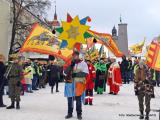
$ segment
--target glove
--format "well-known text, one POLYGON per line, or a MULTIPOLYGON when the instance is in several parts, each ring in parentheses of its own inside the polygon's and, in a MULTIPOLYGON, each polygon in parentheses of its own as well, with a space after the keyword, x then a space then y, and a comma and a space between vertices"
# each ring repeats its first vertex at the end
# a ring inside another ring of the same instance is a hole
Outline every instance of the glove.
POLYGON ((20 87, 21 86, 21 82, 19 80, 16 85, 18 86, 16 87, 20 87))
POLYGON ((75 66, 75 62, 74 59, 71 63, 71 67, 74 67, 75 66))
POLYGON ((96 78, 93 78, 92 81, 95 82, 96 80, 96 78))
POLYGON ((72 78, 75 78, 77 73, 73 73, 72 76, 72 78))
POLYGON ((137 96, 138 95, 138 91, 135 91, 135 95, 137 96))
POLYGON ((145 80, 144 82, 145 84, 149 84, 149 80, 145 80))

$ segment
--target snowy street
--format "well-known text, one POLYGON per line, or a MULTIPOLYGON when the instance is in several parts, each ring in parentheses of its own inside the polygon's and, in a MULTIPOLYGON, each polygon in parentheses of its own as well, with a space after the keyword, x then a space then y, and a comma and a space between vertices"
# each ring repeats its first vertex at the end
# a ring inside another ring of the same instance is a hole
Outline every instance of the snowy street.
MULTIPOLYGON (((64 117, 67 113, 67 101, 63 94, 64 85, 62 82, 59 86, 60 93, 53 92, 55 93, 53 94, 50 93, 50 89, 48 86, 46 89, 42 89, 38 91, 36 91, 32 94, 26 93, 24 97, 23 95, 21 98, 21 109, 19 110, 8 110, 4 108, 0 108, 0 120, 65 120, 64 117)), ((95 94, 94 99, 93 106, 83 106, 83 120, 139 120, 139 118, 138 113, 139 115, 138 106, 138 102, 137 98, 134 94, 133 84, 129 84, 131 85, 123 85, 120 92, 118 96, 110 95, 108 93, 108 85, 107 87, 107 91, 104 95, 99 95, 95 94)), ((160 108, 160 96, 158 95, 160 92, 160 88, 156 87, 155 90, 155 94, 156 98, 151 100, 151 109, 156 109, 160 108)), ((159 120, 158 113, 152 112, 151 113, 150 120, 159 120)), ((9 100, 7 96, 4 96, 4 102, 6 105, 10 105, 10 98, 9 100)), ((76 120, 76 113, 74 108, 74 116, 71 120, 76 120)))

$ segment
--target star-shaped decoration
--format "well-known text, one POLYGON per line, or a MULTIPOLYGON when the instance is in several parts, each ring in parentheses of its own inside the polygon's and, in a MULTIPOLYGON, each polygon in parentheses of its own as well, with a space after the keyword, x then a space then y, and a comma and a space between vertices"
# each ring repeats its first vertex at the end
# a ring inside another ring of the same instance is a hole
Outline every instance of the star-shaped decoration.
POLYGON ((84 36, 84 34, 87 30, 88 32, 89 26, 83 25, 81 24, 78 16, 77 16, 70 22, 64 22, 64 21, 62 22, 63 32, 60 34, 59 39, 64 40, 65 40, 69 43, 68 44, 67 48, 72 49, 73 49, 74 45, 77 43, 85 44, 86 42, 84 36))
POLYGON ((72 39, 70 38, 76 39, 76 38, 79 34, 79 27, 75 27, 71 25, 70 29, 68 30, 67 31, 68 35, 68 39, 72 39))

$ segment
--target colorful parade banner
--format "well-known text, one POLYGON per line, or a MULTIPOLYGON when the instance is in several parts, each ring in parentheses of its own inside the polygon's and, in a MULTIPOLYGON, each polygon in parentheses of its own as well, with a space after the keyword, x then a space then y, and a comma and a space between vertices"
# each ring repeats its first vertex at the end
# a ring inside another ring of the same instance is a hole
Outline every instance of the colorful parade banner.
POLYGON ((149 48, 147 56, 147 62, 148 66, 156 70, 160 71, 160 43, 159 43, 156 41, 152 41, 152 42, 149 48))
POLYGON ((131 50, 131 54, 135 54, 134 55, 142 53, 143 48, 145 43, 145 38, 144 41, 141 42, 137 44, 133 45, 129 47, 131 50))
POLYGON ((58 57, 64 60, 65 61, 67 61, 71 56, 73 52, 73 51, 66 48, 60 49, 59 45, 61 41, 62 40, 60 40, 53 35, 52 32, 36 23, 37 24, 33 25, 32 30, 29 35, 25 41, 25 42, 20 50, 20 52, 35 52, 43 54, 54 55, 52 56, 58 57))
MULTIPOLYGON (((88 30, 87 33, 86 35, 85 33, 87 41, 92 41, 90 40, 93 38, 95 38, 97 41, 97 43, 101 44, 108 48, 116 57, 122 57, 124 54, 120 51, 118 47, 112 38, 113 37, 109 34, 105 33, 100 33, 90 30, 88 30)), ((92 46, 90 42, 89 42, 90 44, 90 46, 92 46)), ((91 43, 94 44, 94 42, 91 43)))

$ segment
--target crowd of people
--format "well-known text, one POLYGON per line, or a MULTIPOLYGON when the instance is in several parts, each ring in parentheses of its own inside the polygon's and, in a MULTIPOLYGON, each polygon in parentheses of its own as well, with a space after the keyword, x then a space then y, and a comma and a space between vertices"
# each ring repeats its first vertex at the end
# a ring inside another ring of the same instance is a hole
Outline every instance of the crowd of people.
POLYGON ((56 92, 59 92, 58 87, 58 83, 62 78, 63 80, 62 75, 60 75, 61 68, 57 63, 53 61, 49 61, 48 63, 45 61, 31 60, 29 59, 25 60, 21 60, 21 58, 19 57, 11 57, 9 61, 10 62, 5 62, 4 56, 2 55, 0 55, 0 107, 6 107, 3 102, 3 95, 5 94, 9 95, 9 98, 11 98, 11 105, 6 108, 9 109, 14 109, 15 107, 15 101, 16 103, 16 109, 20 109, 20 96, 22 96, 26 93, 33 93, 33 92, 41 89, 46 87, 46 85, 48 82, 51 88, 51 93, 53 93, 53 89, 56 84, 56 92))
POLYGON ((77 117, 80 120, 82 119, 82 101, 86 105, 93 105, 93 100, 94 90, 98 94, 103 94, 106 90, 106 85, 108 85, 109 89, 108 93, 112 95, 116 95, 120 92, 120 87, 123 84, 128 84, 132 82, 134 83, 135 95, 137 95, 138 101, 139 101, 140 119, 144 119, 144 112, 143 114, 144 109, 143 102, 145 97, 146 107, 146 115, 145 119, 147 120, 149 119, 150 105, 150 100, 155 97, 154 92, 154 85, 159 87, 160 81, 160 72, 150 68, 145 63, 145 61, 140 58, 135 58, 134 61, 131 57, 127 57, 123 56, 121 62, 116 61, 116 58, 108 58, 102 57, 99 59, 92 61, 86 58, 85 61, 79 57, 79 52, 74 52, 71 64, 63 67, 60 67, 55 60, 51 60, 43 62, 36 60, 27 60, 23 61, 18 58, 10 58, 10 62, 7 62, 7 65, 5 65, 3 55, 0 55, 0 107, 7 107, 4 105, 3 100, 4 90, 5 86, 8 86, 8 90, 6 90, 11 100, 11 105, 6 108, 9 109, 14 109, 16 104, 16 109, 20 109, 20 96, 25 94, 25 92, 31 93, 42 88, 45 88, 48 82, 51 87, 51 93, 53 94, 55 84, 56 86, 56 92, 59 92, 58 87, 58 83, 62 78, 65 83, 65 89, 64 93, 67 98, 68 102, 68 112, 65 118, 68 119, 72 117, 74 100, 76 101, 76 105, 77 117))

